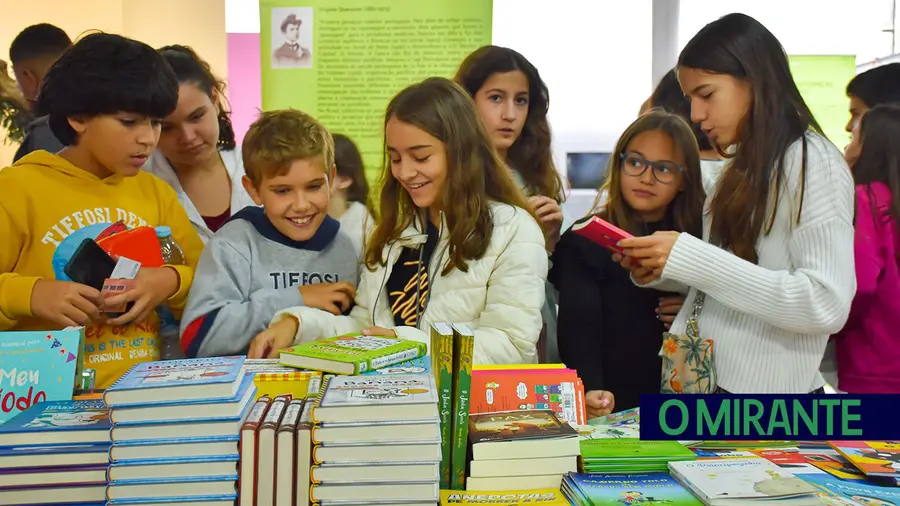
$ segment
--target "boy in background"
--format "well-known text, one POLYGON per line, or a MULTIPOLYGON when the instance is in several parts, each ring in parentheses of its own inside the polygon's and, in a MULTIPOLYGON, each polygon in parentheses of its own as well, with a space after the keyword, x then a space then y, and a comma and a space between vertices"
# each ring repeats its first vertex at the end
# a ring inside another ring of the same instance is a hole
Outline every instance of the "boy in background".
MULTIPOLYGON (((72 44, 71 40, 64 30, 50 24, 42 23, 27 27, 17 35, 10 45, 9 53, 16 81, 31 110, 35 112, 33 106, 37 100, 38 92, 42 81, 51 67, 72 44)), ((50 129, 46 116, 42 116, 31 123, 24 139, 14 158, 14 162, 33 151, 44 150, 55 153, 61 150, 63 146, 50 129)))
POLYGON ((169 185, 141 169, 159 140, 161 119, 175 110, 179 86, 170 67, 154 49, 138 41, 111 34, 89 34, 64 53, 43 79, 37 106, 48 115, 48 126, 65 147, 57 155, 44 151, 33 152, 0 173, 0 330, 46 330, 86 324, 85 366, 97 370, 97 388, 106 388, 137 362, 159 360, 158 323, 154 310, 165 301, 175 309, 183 307, 203 245, 169 185), (95 238, 99 231, 120 220, 129 228, 167 225, 184 251, 187 265, 140 268, 132 289, 104 300, 96 288, 68 281, 60 271, 57 258, 74 249, 87 237, 95 238), (123 305, 133 301, 130 311, 107 320, 105 308, 123 305))
POLYGON ((339 314, 347 312, 354 298, 359 274, 359 259, 351 238, 341 231, 339 222, 327 215, 335 173, 333 140, 327 130, 317 121, 304 113, 291 109, 263 113, 250 128, 243 141, 242 152, 246 174, 243 178, 244 187, 259 207, 244 208, 219 230, 207 244, 200 261, 182 321, 182 347, 189 358, 245 354, 253 337, 267 327, 275 313, 285 308, 304 305, 339 314))

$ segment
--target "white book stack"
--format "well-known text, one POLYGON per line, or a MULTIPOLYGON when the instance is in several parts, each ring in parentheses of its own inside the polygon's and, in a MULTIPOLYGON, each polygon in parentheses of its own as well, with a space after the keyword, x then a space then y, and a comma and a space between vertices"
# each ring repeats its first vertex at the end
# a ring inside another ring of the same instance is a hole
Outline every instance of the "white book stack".
POLYGON ((256 390, 252 375, 244 374, 242 357, 173 360, 138 364, 103 394, 110 409, 112 449, 107 498, 111 504, 139 503, 143 505, 191 503, 197 506, 231 506, 237 497, 239 431, 254 401, 256 390))
POLYGON ((378 498, 380 503, 425 504, 434 505, 439 499, 439 465, 441 458, 441 441, 438 412, 438 399, 434 376, 430 374, 399 374, 395 375, 334 376, 324 379, 319 401, 310 409, 312 453, 310 476, 309 500, 323 505, 359 506, 372 503, 372 498, 378 498))

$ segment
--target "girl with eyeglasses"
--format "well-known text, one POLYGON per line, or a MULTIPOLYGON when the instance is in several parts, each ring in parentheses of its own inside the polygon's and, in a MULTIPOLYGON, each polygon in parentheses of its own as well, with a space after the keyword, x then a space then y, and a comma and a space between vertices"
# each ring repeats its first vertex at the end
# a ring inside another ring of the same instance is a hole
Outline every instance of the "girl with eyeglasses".
MULTIPOLYGON (((822 135, 820 128, 794 83, 783 47, 771 32, 750 16, 731 13, 705 26, 689 41, 679 56, 677 71, 682 90, 691 102, 691 117, 730 161, 721 173, 704 181, 709 196, 705 206, 703 235, 675 230, 620 241, 626 255, 621 264, 631 270, 634 282, 651 288, 688 291, 687 300, 701 302, 697 318, 700 337, 715 340, 715 367, 719 391, 737 393, 823 393, 825 382, 819 370, 829 336, 845 326, 855 290, 853 238, 854 184, 841 152, 822 135)), ((673 323, 672 333, 682 334, 694 310, 691 304, 685 304, 673 323)))
MULTIPOLYGON (((561 357, 566 366, 577 370, 587 391, 586 402, 591 417, 638 406, 641 394, 660 393, 661 360, 658 355, 666 325, 658 319, 659 300, 671 294, 656 290, 645 290, 632 283, 627 272, 614 261, 612 253, 569 229, 562 236, 555 251, 549 278, 559 292, 559 317, 558 338, 561 357)), ((702 232, 701 219, 704 196, 701 179, 699 149, 690 127, 681 117, 655 108, 632 123, 617 142, 601 193, 605 190, 607 198, 596 215, 635 235, 647 235, 659 230, 678 230, 696 234, 702 232)))

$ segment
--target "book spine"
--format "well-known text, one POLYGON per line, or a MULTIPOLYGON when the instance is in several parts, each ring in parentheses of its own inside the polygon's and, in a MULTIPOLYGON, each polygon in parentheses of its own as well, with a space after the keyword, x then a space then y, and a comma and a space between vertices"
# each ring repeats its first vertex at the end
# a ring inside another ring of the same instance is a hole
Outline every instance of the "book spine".
POLYGON ((376 370, 417 358, 424 355, 427 350, 425 343, 415 343, 418 345, 414 348, 398 351, 380 356, 369 358, 365 364, 365 368, 357 366, 356 375, 369 370, 376 370))
POLYGON ((255 432, 265 416, 272 401, 271 397, 263 396, 258 399, 252 408, 246 420, 242 426, 241 430, 251 430, 255 432))
POLYGON ((453 407, 453 444, 451 460, 452 472, 450 485, 452 490, 466 490, 466 484, 465 478, 467 459, 468 423, 474 337, 469 329, 465 329, 461 332, 454 328, 454 370, 455 380, 453 398, 455 403, 453 407))
POLYGON ((288 433, 292 434, 296 431, 297 427, 304 403, 304 399, 296 399, 290 401, 285 410, 284 415, 278 427, 278 433, 288 433))
POLYGON ((453 335, 441 332, 435 328, 432 335, 433 364, 439 399, 438 404, 440 421, 441 443, 442 455, 440 467, 440 489, 449 489, 451 468, 452 428, 453 419, 452 414, 453 404, 452 400, 453 382, 453 335))
POLYGON ((278 396, 272 401, 271 405, 262 422, 259 426, 259 430, 277 430, 283 416, 287 403, 291 397, 288 396, 278 396))
POLYGON ((334 375, 326 374, 322 379, 319 390, 316 393, 310 404, 310 418, 313 425, 320 423, 315 417, 315 413, 319 403, 323 398, 330 382, 334 375))

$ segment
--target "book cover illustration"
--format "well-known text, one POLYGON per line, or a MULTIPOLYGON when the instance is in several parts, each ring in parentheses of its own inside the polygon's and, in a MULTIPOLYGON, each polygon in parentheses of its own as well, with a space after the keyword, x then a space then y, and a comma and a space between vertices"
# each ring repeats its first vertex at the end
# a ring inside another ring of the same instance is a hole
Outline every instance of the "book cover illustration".
POLYGON ((900 504, 900 488, 894 487, 879 486, 861 481, 846 481, 827 474, 804 474, 799 477, 817 489, 816 495, 826 506, 892 506, 900 504))
POLYGON ((900 477, 900 441, 869 442, 863 441, 836 441, 829 444, 866 475, 873 476, 885 476, 900 477))
POLYGON ((640 422, 640 407, 617 412, 604 416, 591 419, 588 423, 591 425, 613 425, 617 426, 628 425, 632 425, 639 426, 640 422))
POLYGON ((649 472, 648 473, 602 474, 578 474, 572 473, 568 475, 572 483, 578 488, 581 495, 589 500, 591 504, 634 506, 702 506, 701 502, 666 472, 649 472))
POLYGON ((252 369, 244 369, 254 376, 254 383, 257 388, 256 397, 268 396, 273 398, 282 395, 289 394, 295 399, 303 399, 307 397, 311 388, 317 393, 321 375, 320 371, 300 371, 292 368, 287 372, 275 372, 271 370, 252 373, 252 369))
POLYGON ((427 356, 417 357, 417 358, 399 363, 379 369, 369 370, 362 375, 386 375, 409 374, 426 374, 431 372, 431 358, 427 356))
POLYGON ((243 374, 242 369, 245 357, 218 357, 214 358, 185 359, 149 362, 137 364, 129 371, 107 391, 176 387, 229 383, 233 383, 243 374))
POLYGON ((711 500, 733 498, 738 499, 743 498, 790 497, 816 493, 816 489, 806 482, 789 472, 763 458, 750 458, 748 459, 735 459, 670 462, 669 468, 678 475, 711 500))
POLYGON ((74 393, 76 374, 82 359, 78 359, 79 349, 83 342, 81 330, 76 329, 58 331, 2 332, 3 338, 0 342, 0 424, 4 423, 16 415, 41 402, 71 400, 74 393))
POLYGON ((281 350, 282 362, 284 355, 290 355, 346 364, 354 364, 354 374, 361 374, 373 369, 378 369, 416 358, 425 355, 427 347, 425 343, 388 337, 368 336, 357 334, 349 334, 305 343, 281 350))
POLYGON ((634 425, 610 426, 612 425, 574 425, 579 437, 582 441, 586 440, 601 439, 639 439, 640 435, 640 431, 638 426, 634 425))
POLYGON ((564 420, 572 424, 587 424, 584 403, 584 391, 583 386, 575 371, 568 369, 479 370, 473 368, 471 391, 471 413, 479 413, 516 410, 553 410, 564 420))
POLYGON ((328 379, 324 387, 324 393, 319 403, 320 407, 354 406, 376 404, 408 404, 437 403, 437 394, 433 376, 413 374, 407 375, 360 376, 334 376, 328 379))
POLYGON ((515 411, 492 413, 472 414, 469 418, 469 439, 473 444, 483 442, 560 437, 573 437, 577 435, 575 429, 567 423, 563 422, 550 410, 533 411, 515 411))
POLYGON ((36 432, 42 432, 56 430, 88 430, 109 431, 112 426, 109 420, 109 408, 101 401, 93 400, 89 401, 59 401, 42 403, 31 407, 0 427, 0 435, 13 433, 36 432))

